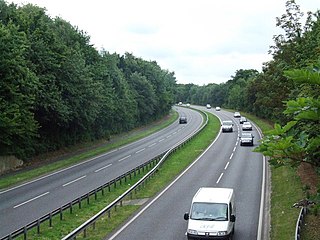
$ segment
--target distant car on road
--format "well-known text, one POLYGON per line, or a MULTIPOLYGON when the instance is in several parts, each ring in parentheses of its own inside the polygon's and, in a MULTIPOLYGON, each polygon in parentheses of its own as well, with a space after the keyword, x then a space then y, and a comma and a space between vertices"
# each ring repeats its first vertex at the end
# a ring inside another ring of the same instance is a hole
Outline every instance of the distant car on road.
POLYGON ((249 145, 249 146, 253 146, 254 144, 253 138, 254 138, 253 134, 248 132, 243 132, 239 138, 240 138, 240 146, 249 145))
POLYGON ((181 118, 180 116, 179 123, 180 124, 186 124, 187 122, 187 117, 183 116, 181 118))
POLYGON ((190 107, 190 103, 187 103, 186 106, 189 107, 190 107))
POLYGON ((240 118, 241 116, 239 112, 235 112, 234 115, 235 118, 240 118))
POLYGON ((211 105, 209 104, 207 104, 206 107, 207 109, 211 109, 211 105))
POLYGON ((233 132, 233 125, 234 125, 232 121, 230 120, 225 120, 227 121, 222 121, 221 128, 222 126, 222 132, 233 132))
POLYGON ((216 111, 220 111, 221 109, 218 105, 215 109, 216 111))
POLYGON ((247 121, 246 117, 240 117, 240 121, 239 119, 240 124, 242 124, 247 121))
POLYGON ((246 131, 247 130, 252 130, 252 126, 250 122, 246 121, 247 122, 243 122, 242 129, 242 130, 246 131))

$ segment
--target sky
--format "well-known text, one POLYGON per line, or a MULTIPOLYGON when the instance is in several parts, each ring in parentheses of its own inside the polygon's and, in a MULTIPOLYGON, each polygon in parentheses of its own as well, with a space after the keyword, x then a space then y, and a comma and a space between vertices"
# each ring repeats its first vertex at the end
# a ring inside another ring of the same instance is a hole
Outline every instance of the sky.
MULTIPOLYGON (((127 52, 146 61, 156 61, 161 68, 175 73, 177 83, 185 84, 192 83, 200 86, 212 83, 220 84, 230 80, 237 70, 244 69, 255 69, 261 72, 263 64, 271 60, 272 56, 268 54, 270 46, 274 45, 273 36, 284 32, 276 26, 276 17, 281 17, 285 12, 285 0, 170 0, 38 0, 5 0, 9 3, 22 4, 30 3, 46 8, 48 15, 53 18, 60 17, 82 30, 90 37, 91 42, 97 50, 103 49, 111 53, 116 53, 122 55, 127 52)), ((314 12, 320 8, 318 0, 296 0, 303 13, 310 11, 314 12)))

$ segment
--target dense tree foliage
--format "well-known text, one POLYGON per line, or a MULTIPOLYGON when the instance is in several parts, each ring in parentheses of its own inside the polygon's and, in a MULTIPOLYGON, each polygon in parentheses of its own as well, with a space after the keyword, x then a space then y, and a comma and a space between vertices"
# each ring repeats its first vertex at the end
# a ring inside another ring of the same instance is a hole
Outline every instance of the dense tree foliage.
POLYGON ((320 99, 319 95, 320 89, 320 72, 311 69, 307 70, 293 70, 285 72, 285 76, 301 84, 309 85, 318 91, 318 95, 309 94, 301 96, 294 100, 290 100, 286 102, 286 109, 284 113, 289 116, 292 120, 288 122, 283 127, 276 123, 274 130, 269 131, 263 139, 262 142, 256 150, 270 157, 270 162, 274 165, 279 166, 287 164, 298 165, 302 162, 307 162, 315 166, 320 167, 320 138, 319 134, 320 128, 320 99))
POLYGON ((19 6, 0 0, 0 151, 0 155, 14 155, 23 159, 27 159, 37 154, 54 150, 83 141, 88 141, 103 138, 108 138, 113 134, 120 133, 145 124, 165 115, 169 112, 174 101, 176 82, 174 74, 162 69, 155 61, 146 61, 127 53, 123 56, 112 54, 104 50, 98 51, 90 44, 90 37, 76 27, 60 18, 53 19, 46 14, 46 10, 30 4, 19 6))

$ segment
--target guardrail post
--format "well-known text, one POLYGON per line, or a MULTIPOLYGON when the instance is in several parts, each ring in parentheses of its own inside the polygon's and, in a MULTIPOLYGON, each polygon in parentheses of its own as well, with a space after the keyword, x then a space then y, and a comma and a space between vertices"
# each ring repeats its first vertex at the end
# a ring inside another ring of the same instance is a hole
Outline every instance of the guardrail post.
POLYGON ((50 211, 49 216, 49 226, 52 227, 52 213, 50 211))
POLYGON ((102 187, 101 192, 102 192, 102 196, 104 196, 104 187, 102 187))
POLYGON ((84 234, 83 235, 85 239, 86 237, 86 227, 83 232, 84 234))
POLYGON ((24 231, 24 240, 27 240, 27 229, 25 225, 24 229, 23 233, 24 231))
POLYGON ((70 202, 70 208, 69 206, 70 210, 70 214, 72 214, 73 210, 72 202, 70 202))
POLYGON ((37 234, 40 234, 40 219, 38 219, 37 222, 37 234))
POLYGON ((63 211, 61 206, 59 211, 60 213, 60 220, 63 220, 63 211))
POLYGON ((81 201, 81 197, 79 197, 78 200, 79 209, 81 209, 82 206, 81 201))
POLYGON ((96 188, 94 193, 95 197, 95 200, 97 200, 97 192, 96 188))
POLYGON ((89 206, 90 202, 90 198, 89 200, 90 196, 91 195, 87 194, 87 203, 89 206))

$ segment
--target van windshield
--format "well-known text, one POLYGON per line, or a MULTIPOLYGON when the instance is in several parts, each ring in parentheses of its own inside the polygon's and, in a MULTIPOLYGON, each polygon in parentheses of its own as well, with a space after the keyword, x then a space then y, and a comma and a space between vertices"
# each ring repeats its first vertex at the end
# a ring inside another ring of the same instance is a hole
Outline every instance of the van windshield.
POLYGON ((217 203, 206 203, 194 202, 192 206, 190 218, 194 220, 218 221, 224 221, 228 220, 228 206, 227 204, 217 203))

